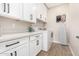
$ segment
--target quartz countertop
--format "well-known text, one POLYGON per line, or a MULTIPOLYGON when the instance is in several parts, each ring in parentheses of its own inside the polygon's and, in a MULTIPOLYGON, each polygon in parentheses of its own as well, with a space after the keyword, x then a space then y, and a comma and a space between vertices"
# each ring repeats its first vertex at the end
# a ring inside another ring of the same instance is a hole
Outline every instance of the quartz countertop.
POLYGON ((39 34, 37 33, 42 33, 42 31, 38 31, 36 32, 31 32, 19 33, 11 34, 7 34, 0 36, 0 42, 2 42, 15 39, 23 37, 27 36, 25 37, 32 35, 39 34))

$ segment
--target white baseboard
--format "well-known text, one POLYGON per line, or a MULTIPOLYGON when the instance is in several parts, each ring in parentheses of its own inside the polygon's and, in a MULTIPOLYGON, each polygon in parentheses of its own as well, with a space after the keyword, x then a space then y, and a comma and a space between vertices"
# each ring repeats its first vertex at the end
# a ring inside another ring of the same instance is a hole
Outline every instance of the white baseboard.
POLYGON ((52 42, 64 45, 70 45, 68 44, 64 44, 58 41, 54 41, 52 42))
POLYGON ((75 56, 74 52, 73 51, 73 50, 69 44, 69 47, 73 56, 75 56))

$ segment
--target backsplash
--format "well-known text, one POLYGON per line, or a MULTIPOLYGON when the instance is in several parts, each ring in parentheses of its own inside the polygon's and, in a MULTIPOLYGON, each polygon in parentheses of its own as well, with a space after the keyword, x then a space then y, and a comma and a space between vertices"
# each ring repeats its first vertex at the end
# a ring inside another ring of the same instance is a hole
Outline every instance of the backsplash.
POLYGON ((0 17, 0 33, 3 34, 8 34, 15 33, 26 32, 28 27, 32 24, 30 24, 29 23, 22 21, 17 21, 13 19, 4 18, 0 17))
POLYGON ((36 30, 40 30, 46 28, 46 25, 42 22, 38 20, 37 20, 36 24, 33 24, 32 27, 36 30))
MULTIPOLYGON (((10 34, 15 33, 19 33, 23 32, 21 33, 28 31, 28 27, 32 25, 31 24, 27 22, 17 20, 13 19, 6 18, 0 17, 0 34, 10 34)), ((43 22, 37 21, 37 23, 36 24, 32 24, 33 29, 35 30, 39 30, 41 27, 41 29, 45 28, 45 24, 41 23, 43 22)))

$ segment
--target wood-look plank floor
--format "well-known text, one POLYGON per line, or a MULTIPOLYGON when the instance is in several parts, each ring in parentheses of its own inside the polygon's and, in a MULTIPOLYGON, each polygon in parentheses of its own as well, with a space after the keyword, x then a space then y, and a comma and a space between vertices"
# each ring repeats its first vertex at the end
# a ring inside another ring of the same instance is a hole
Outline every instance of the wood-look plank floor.
POLYGON ((60 44, 54 43, 53 43, 51 47, 48 51, 49 52, 42 51, 36 56, 72 56, 72 54, 69 48, 69 46, 64 46, 60 44))

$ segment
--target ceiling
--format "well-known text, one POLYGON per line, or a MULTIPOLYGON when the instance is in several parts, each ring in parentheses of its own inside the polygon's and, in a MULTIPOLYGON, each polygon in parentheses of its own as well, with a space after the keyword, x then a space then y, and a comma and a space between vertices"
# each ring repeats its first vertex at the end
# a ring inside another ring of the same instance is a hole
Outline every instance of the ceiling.
POLYGON ((65 3, 46 3, 44 4, 48 7, 46 8, 50 8, 58 6, 63 4, 65 3))

